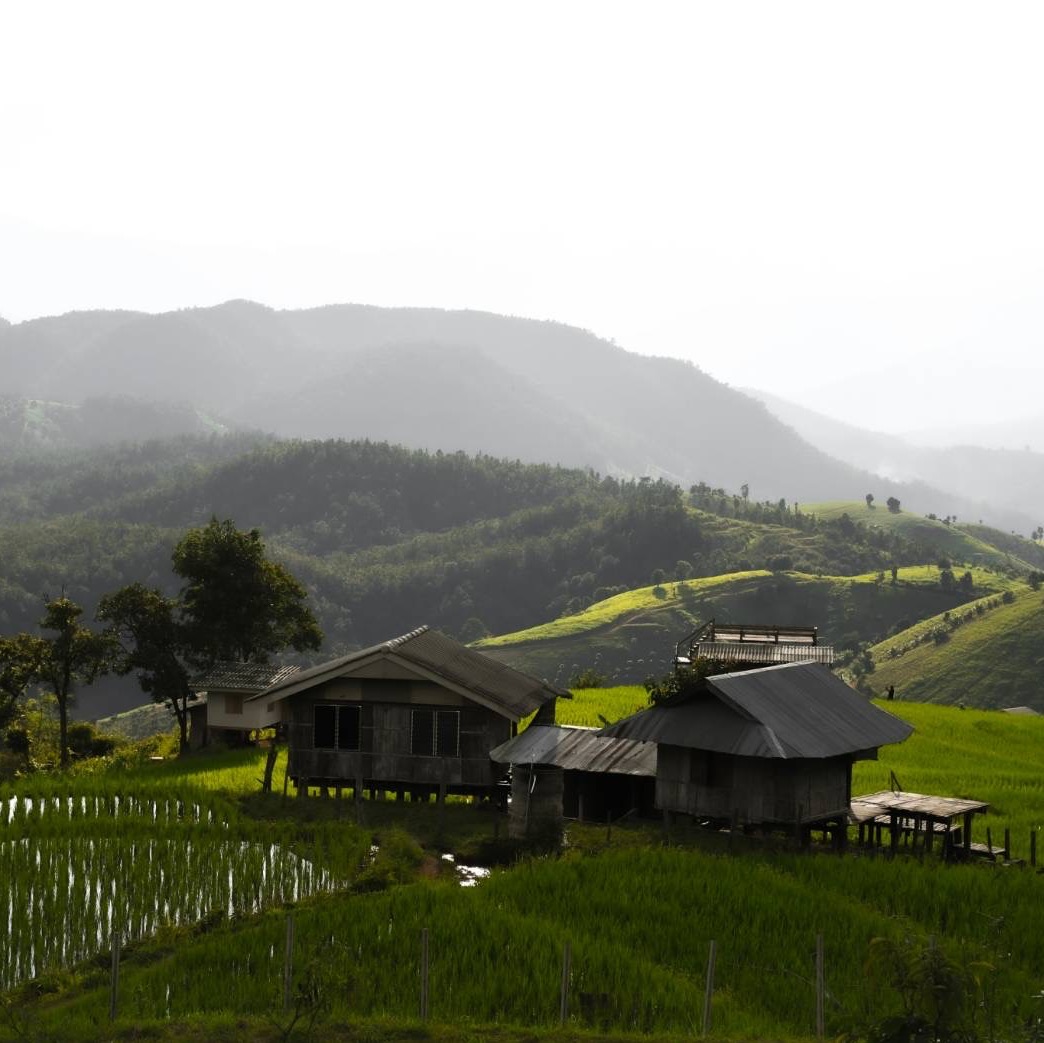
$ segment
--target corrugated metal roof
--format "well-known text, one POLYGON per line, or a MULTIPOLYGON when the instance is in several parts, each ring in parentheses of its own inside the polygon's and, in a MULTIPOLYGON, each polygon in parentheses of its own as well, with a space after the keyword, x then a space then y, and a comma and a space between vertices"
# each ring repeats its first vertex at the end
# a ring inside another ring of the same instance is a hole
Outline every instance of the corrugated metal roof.
POLYGON ((200 691, 224 690, 247 693, 258 693, 273 685, 278 684, 301 672, 299 666, 232 662, 220 662, 215 664, 203 674, 193 679, 192 685, 200 691))
POLYGON ((817 663, 797 663, 708 677, 706 692, 644 711, 602 730, 603 735, 657 742, 736 755, 775 758, 824 758, 857 752, 904 740, 914 731, 909 724, 880 709, 817 663))
POLYGON ((353 666, 376 657, 385 657, 405 663, 475 694, 478 698, 517 719, 531 713, 555 697, 570 698, 569 693, 470 648, 436 631, 423 627, 401 636, 314 667, 260 693, 266 698, 280 698, 337 676, 350 673, 353 666))
POLYGON ((792 643, 760 641, 702 641, 693 646, 693 653, 697 657, 726 662, 741 662, 764 665, 809 661, 832 664, 834 657, 833 646, 802 643, 792 643))
POLYGON ((569 770, 654 777, 656 773, 656 743, 606 737, 593 729, 573 727, 532 725, 519 735, 493 749, 489 755, 494 762, 506 764, 533 764, 550 765, 569 770))

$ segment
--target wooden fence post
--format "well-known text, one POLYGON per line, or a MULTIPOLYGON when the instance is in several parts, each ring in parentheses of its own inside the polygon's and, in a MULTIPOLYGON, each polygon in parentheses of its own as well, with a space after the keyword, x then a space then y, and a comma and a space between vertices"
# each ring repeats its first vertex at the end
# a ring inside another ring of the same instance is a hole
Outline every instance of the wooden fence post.
POLYGON ((702 1032, 704 1036, 709 1034, 712 1023, 712 1001, 713 997, 716 953, 716 940, 710 940, 706 977, 702 1025, 702 1032))
POLYGON ((824 1008, 825 992, 824 959, 824 941, 822 933, 818 933, 816 939, 816 1034, 818 1039, 824 1038, 825 1032, 825 1012, 824 1008))
POLYGON ((118 996, 120 951, 121 941, 119 929, 114 928, 112 934, 111 973, 109 1021, 116 1021, 118 1010, 118 996))
POLYGON ((569 1011, 569 985, 571 969, 571 943, 566 940, 563 950, 563 959, 560 990, 560 1022, 563 1026, 568 1019, 569 1011))
POLYGON ((286 933, 283 978, 283 1005, 285 1011, 291 1008, 292 996, 293 960, 294 938, 294 912, 288 912, 286 923, 286 933))
POLYGON ((429 929, 423 928, 421 934, 420 1011, 420 1017, 422 1021, 427 1021, 429 1013, 429 929))

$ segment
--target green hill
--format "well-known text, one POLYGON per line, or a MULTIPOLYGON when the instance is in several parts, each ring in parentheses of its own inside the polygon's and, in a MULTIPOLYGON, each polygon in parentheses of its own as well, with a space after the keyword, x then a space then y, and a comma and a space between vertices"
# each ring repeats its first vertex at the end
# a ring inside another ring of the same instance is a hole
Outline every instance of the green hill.
POLYGON ((1044 665, 1044 594, 1023 586, 1006 601, 996 597, 984 598, 946 615, 937 615, 872 647, 875 670, 867 680, 878 694, 892 684, 903 700, 989 707, 1030 706, 1044 713, 1044 685, 1040 682, 1044 665))
POLYGON ((668 671, 676 645, 700 623, 713 618, 726 621, 817 625, 823 641, 847 648, 880 638, 915 621, 955 608, 986 590, 998 595, 1017 583, 1005 576, 981 569, 971 569, 974 593, 942 589, 937 568, 921 566, 898 569, 895 583, 879 572, 847 577, 753 571, 645 587, 614 596, 577 613, 532 628, 482 640, 477 645, 482 651, 563 684, 582 669, 593 668, 609 681, 631 682, 668 671))
POLYGON ((904 509, 894 513, 883 504, 870 507, 860 501, 831 501, 803 505, 802 509, 825 521, 836 521, 846 514, 853 521, 886 531, 894 532, 925 552, 925 562, 932 556, 946 556, 956 563, 1003 568, 1008 567, 1024 570, 1044 567, 1044 550, 1035 542, 979 524, 959 524, 917 514, 904 509))

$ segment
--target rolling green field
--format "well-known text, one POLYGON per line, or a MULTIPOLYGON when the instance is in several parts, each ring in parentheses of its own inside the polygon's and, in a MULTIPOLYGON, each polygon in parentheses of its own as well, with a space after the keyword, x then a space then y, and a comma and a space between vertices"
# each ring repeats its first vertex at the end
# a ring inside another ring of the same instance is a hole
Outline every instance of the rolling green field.
POLYGON ((671 668, 676 644, 709 618, 787 624, 818 623, 821 639, 838 644, 884 638, 889 633, 961 605, 987 592, 997 594, 1009 589, 1025 589, 1025 583, 1006 574, 975 567, 969 568, 973 581, 972 593, 940 587, 940 570, 934 565, 901 567, 893 584, 890 574, 872 573, 847 577, 756 571, 650 586, 629 591, 593 605, 581 612, 529 629, 483 640, 475 645, 487 654, 564 685, 582 669, 592 667, 609 682, 662 675, 671 668))
POLYGON ((905 700, 989 707, 1029 706, 1044 712, 1044 685, 1040 684, 1044 662, 1044 594, 1023 586, 1010 603, 997 603, 997 598, 984 599, 995 605, 978 614, 976 602, 963 609, 930 618, 872 647, 876 667, 868 681, 876 692, 883 692, 891 683, 905 700))
POLYGON ((904 510, 897 513, 890 512, 884 503, 868 508, 862 501, 829 501, 803 505, 803 510, 825 520, 834 520, 846 513, 853 521, 897 532, 905 538, 938 554, 945 554, 953 560, 973 565, 1027 569, 1040 567, 1040 548, 1031 541, 1018 537, 1008 537, 991 527, 974 524, 956 523, 949 524, 904 510), (999 537, 1004 546, 996 545, 999 537))
MULTIPOLYGON (((280 1038, 286 895, 259 890, 266 839, 332 873, 324 894, 296 901, 294 983, 323 999, 322 1019, 340 1039, 353 1023, 361 1038, 401 1038, 422 1030, 417 1021, 421 929, 429 930, 431 1021, 466 1032, 551 1031, 558 1021, 562 945, 572 946, 569 1031, 646 1034, 653 1039, 698 1034, 709 942, 718 943, 713 1035, 737 1039, 810 1037, 814 1028, 814 936, 825 936, 828 1033, 861 1033, 902 1006, 873 953, 886 952, 886 966, 933 951, 952 976, 968 973, 967 1038, 1017 1038, 1034 1021, 1044 955, 1044 878, 1024 867, 945 866, 935 859, 795 854, 785 845, 677 828, 665 848, 660 824, 628 821, 612 828, 572 825, 563 856, 525 859, 473 888, 461 889, 438 856, 470 816, 488 834, 488 811, 463 804, 451 806, 452 830, 441 829, 437 806, 366 802, 362 828, 347 801, 258 796, 264 751, 244 750, 79 777, 29 780, 0 790, 0 806, 20 809, 0 817, 0 852, 12 913, 0 908, 0 923, 16 922, 22 939, 30 929, 25 896, 45 867, 81 866, 91 880, 108 880, 106 859, 90 845, 126 846, 122 861, 137 867, 136 928, 121 960, 119 1023, 162 1036, 173 1026, 209 1024, 217 1035, 237 1023, 254 1038, 280 1038), (144 857, 151 846, 199 844, 200 865, 222 866, 230 840, 237 843, 233 893, 203 872, 177 878, 177 862, 144 857), (397 858, 395 872, 365 875, 366 851, 372 841, 397 858), (158 865, 167 866, 184 912, 147 904, 147 895, 165 896, 158 865), (130 796, 121 825, 102 812, 114 795, 130 796), (187 804, 205 809, 206 827, 183 818, 187 804), (401 830, 413 832, 430 852, 426 859, 401 830), (79 862, 60 857, 62 851, 80 851, 79 862)), ((1027 858, 1030 832, 1044 819, 1044 719, 900 702, 885 705, 917 728, 913 737, 856 766, 854 793, 885 788, 893 771, 905 789, 988 800, 994 842, 1010 829, 1014 856, 1027 858)), ((40 1038, 91 1039, 109 1036, 105 902, 96 958, 80 964, 67 939, 91 934, 67 924, 70 901, 45 901, 32 956, 52 968, 1 997, 12 1019, 24 1018, 40 1038)), ((560 703, 560 720, 615 719, 644 701, 642 688, 578 691, 573 701, 560 703)))

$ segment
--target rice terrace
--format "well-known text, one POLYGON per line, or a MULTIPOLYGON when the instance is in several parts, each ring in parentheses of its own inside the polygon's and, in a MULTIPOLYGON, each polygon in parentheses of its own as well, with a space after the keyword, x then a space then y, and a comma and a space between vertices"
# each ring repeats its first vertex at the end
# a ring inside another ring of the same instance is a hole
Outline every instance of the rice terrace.
MULTIPOLYGON (((1041 879, 1028 863, 1044 791, 1044 720, 900 702, 892 708, 917 727, 911 739, 856 767, 857 792, 886 788, 891 773, 924 792, 971 793, 992 804, 978 830, 1011 837, 1010 863, 947 865, 923 854, 797 853, 785 839, 770 841, 654 823, 569 824, 560 856, 512 858, 494 813, 480 805, 338 799, 315 790, 307 800, 258 792, 266 753, 250 749, 169 761, 131 760, 99 774, 22 780, 0 790, 1 924, 7 926, 3 965, 6 1038, 94 1038, 116 1004, 113 1037, 148 1028, 151 1035, 277 1038, 298 1011, 297 1032, 311 1022, 317 1038, 520 1037, 522 1032, 680 1037, 704 1032, 724 1038, 811 1037, 817 1030, 817 953, 823 982, 821 1024, 830 1035, 871 1033, 891 1019, 934 1018, 940 1038, 1032 1038, 1040 1015, 1044 938, 1041 879), (504 863, 480 886, 463 890, 443 853, 504 863), (112 993, 112 940, 118 935, 118 993, 112 993), (708 986, 708 957, 714 942, 713 987, 708 986)), ((559 706, 563 724, 620 708, 620 697, 583 689, 559 706)))

